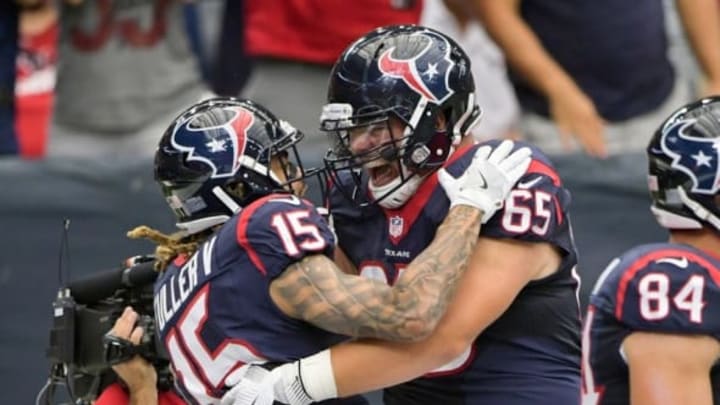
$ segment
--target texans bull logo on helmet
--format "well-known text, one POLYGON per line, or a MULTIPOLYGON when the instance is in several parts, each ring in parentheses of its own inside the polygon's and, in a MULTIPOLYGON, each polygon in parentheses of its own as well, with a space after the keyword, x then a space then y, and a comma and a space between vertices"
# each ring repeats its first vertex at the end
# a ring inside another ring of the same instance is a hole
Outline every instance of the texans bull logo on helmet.
POLYGON ((378 69, 385 75, 396 78, 402 79, 407 86, 428 100, 436 104, 441 104, 455 92, 449 87, 449 75, 454 63, 450 58, 450 45, 446 39, 431 32, 424 32, 416 34, 420 40, 426 42, 425 46, 415 55, 404 55, 404 59, 394 54, 396 47, 391 47, 383 52, 378 60, 378 69), (443 59, 439 59, 429 51, 434 42, 430 37, 431 35, 445 43, 443 59))
POLYGON ((240 165, 240 158, 243 154, 245 149, 248 129, 252 127, 255 118, 251 112, 241 107, 233 107, 222 110, 227 112, 226 121, 219 124, 216 120, 210 128, 199 119, 193 118, 183 123, 179 123, 180 127, 173 133, 171 142, 177 149, 188 152, 188 161, 199 161, 205 163, 213 169, 212 178, 230 177, 236 173, 240 165), (207 136, 197 136, 197 133, 205 133, 207 136))
POLYGON ((692 126, 696 120, 689 119, 679 121, 664 129, 660 144, 663 152, 672 158, 671 166, 687 174, 693 181, 693 192, 712 195, 717 193, 720 188, 720 142, 716 139, 697 137, 685 133, 686 128, 692 126))

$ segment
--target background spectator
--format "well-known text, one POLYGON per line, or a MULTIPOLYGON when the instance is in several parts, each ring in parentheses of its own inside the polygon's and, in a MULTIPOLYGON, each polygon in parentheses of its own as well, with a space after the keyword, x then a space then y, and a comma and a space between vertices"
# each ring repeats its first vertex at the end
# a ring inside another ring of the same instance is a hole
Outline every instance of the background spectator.
POLYGON ((471 6, 463 0, 426 0, 420 21, 421 25, 435 28, 456 40, 469 56, 475 81, 477 104, 483 109, 483 115, 479 123, 472 132, 476 140, 484 140, 496 138, 515 138, 519 136, 517 129, 519 117, 519 105, 511 83, 507 75, 505 60, 502 52, 488 36, 481 24, 473 16, 471 6))
MULTIPOLYGON (((522 133, 549 153, 564 153, 582 148, 590 155, 601 156, 628 151, 642 151, 655 128, 674 108, 690 99, 689 89, 677 77, 669 59, 662 0, 637 0, 629 7, 625 0, 610 0, 599 2, 520 0, 505 1, 477 0, 474 3, 488 30, 505 52, 514 73, 513 79, 520 102, 524 110, 522 133)), ((717 0, 677 0, 679 13, 701 67, 707 78, 704 92, 710 94, 720 92, 720 27, 717 0)))
POLYGON ((127 1, 100 0, 90 1, 73 0, 74 4, 64 3, 61 10, 60 59, 56 96, 57 100, 48 154, 52 156, 123 156, 151 157, 166 124, 184 107, 201 98, 206 91, 196 48, 201 41, 191 36, 199 31, 189 24, 197 22, 187 10, 195 4, 179 0, 127 1))
POLYGON ((18 148, 15 131, 15 102, 14 98, 15 78, 15 64, 18 47, 18 34, 19 6, 13 1, 2 1, 0 5, 0 155, 13 155, 17 153, 18 148))
POLYGON ((225 1, 222 17, 222 28, 218 36, 217 46, 211 78, 213 91, 219 95, 226 96, 234 96, 240 93, 252 69, 252 61, 245 51, 245 35, 244 0, 225 1))
POLYGON ((34 159, 45 157, 46 148, 50 121, 53 107, 57 60, 57 39, 58 35, 57 18, 57 12, 52 3, 46 2, 34 7, 24 9, 20 15, 20 41, 19 52, 17 56, 15 93, 16 115, 15 119, 17 140, 19 147, 19 152, 22 157, 34 159))
POLYGON ((254 60, 254 68, 242 95, 266 106, 280 117, 291 122, 307 136, 300 152, 309 166, 319 164, 327 148, 326 138, 319 135, 319 116, 326 99, 327 82, 332 65, 345 47, 365 33, 377 27, 386 25, 418 23, 423 4, 423 0, 374 0, 352 1, 300 0, 295 1, 277 0, 245 1, 245 50, 254 60))

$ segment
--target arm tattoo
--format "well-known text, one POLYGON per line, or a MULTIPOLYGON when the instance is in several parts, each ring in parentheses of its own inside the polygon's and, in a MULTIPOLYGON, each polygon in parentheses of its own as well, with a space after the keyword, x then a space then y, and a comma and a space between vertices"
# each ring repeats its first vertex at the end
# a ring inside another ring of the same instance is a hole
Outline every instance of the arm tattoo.
POLYGON ((477 242, 480 226, 481 212, 468 206, 455 206, 438 229, 432 243, 406 267, 393 288, 379 281, 343 274, 329 258, 319 255, 309 257, 292 265, 272 283, 273 299, 283 301, 292 311, 290 315, 307 321, 326 330, 350 336, 402 341, 417 340, 429 335, 443 314, 467 265, 467 260, 477 242))

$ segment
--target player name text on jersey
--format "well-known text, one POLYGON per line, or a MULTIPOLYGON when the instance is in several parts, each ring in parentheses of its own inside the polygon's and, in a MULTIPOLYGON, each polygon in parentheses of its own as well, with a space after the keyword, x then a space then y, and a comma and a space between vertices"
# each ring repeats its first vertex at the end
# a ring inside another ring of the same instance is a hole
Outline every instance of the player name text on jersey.
POLYGON ((214 248, 217 235, 202 245, 202 248, 187 261, 180 269, 176 275, 172 275, 170 282, 163 285, 154 297, 154 308, 159 329, 162 331, 166 323, 178 310, 189 296, 191 291, 198 285, 198 264, 199 260, 203 260, 203 271, 205 277, 209 276, 213 268, 211 264, 212 252, 214 248))

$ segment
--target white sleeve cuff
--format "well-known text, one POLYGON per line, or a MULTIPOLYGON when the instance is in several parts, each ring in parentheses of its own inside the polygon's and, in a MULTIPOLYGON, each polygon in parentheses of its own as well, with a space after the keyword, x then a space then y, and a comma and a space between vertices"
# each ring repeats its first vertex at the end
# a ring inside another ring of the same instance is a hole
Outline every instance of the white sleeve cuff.
POLYGON ((330 348, 300 360, 299 372, 301 381, 306 392, 314 401, 320 401, 328 399, 337 398, 337 389, 331 361, 331 353, 330 348))

